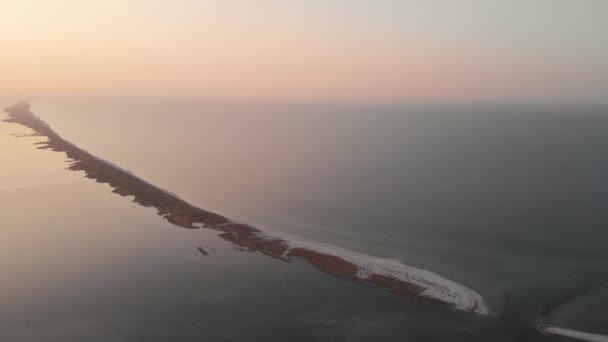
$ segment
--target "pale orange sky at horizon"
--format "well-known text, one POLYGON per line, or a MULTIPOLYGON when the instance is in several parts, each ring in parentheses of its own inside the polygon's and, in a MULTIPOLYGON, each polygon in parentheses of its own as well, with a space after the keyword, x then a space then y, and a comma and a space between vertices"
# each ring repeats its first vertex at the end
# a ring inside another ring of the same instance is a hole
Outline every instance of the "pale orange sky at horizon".
POLYGON ((469 100, 539 100, 602 101, 608 89, 608 68, 603 60, 608 54, 608 25, 601 19, 608 10, 607 2, 588 0, 578 2, 554 0, 519 1, 467 0, 460 2, 411 0, 370 2, 362 1, 192 1, 188 0, 148 2, 135 0, 89 1, 60 0, 51 2, 43 1, 3 2, 0 6, 0 41, 3 51, 0 57, 0 95, 171 95, 313 99, 404 100, 462 99, 469 100))

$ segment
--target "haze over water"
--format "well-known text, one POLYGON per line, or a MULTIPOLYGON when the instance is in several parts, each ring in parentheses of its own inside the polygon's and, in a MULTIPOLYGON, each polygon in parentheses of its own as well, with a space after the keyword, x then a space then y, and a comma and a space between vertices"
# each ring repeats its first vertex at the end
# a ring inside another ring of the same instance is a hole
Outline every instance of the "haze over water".
MULTIPOLYGON (((228 102, 177 98, 66 98, 36 100, 33 109, 67 139, 200 206, 253 225, 265 231, 287 233, 373 255, 397 259, 406 264, 438 273, 477 290, 487 301, 491 311, 492 333, 511 339, 525 338, 542 339, 532 333, 537 323, 551 323, 595 330, 603 329, 606 316, 606 218, 601 204, 608 194, 604 175, 608 166, 603 157, 608 119, 605 106, 449 104, 443 105, 310 105, 228 102)), ((451 321, 459 315, 447 312, 442 320, 451 321)), ((469 323, 474 330, 479 323, 469 323)))

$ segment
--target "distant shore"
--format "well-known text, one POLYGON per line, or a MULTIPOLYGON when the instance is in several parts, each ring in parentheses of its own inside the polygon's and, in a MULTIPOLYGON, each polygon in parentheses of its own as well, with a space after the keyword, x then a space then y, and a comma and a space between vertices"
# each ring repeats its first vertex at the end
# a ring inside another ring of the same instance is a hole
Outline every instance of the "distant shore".
POLYGON ((481 296, 464 286, 441 277, 433 273, 405 265, 395 260, 379 258, 316 242, 268 235, 256 228, 243 223, 236 222, 225 217, 202 209, 183 200, 173 193, 163 190, 110 162, 97 157, 64 139, 45 122, 32 113, 30 103, 25 100, 5 109, 10 116, 3 121, 20 124, 33 130, 36 134, 47 137, 48 141, 40 143, 38 148, 65 153, 71 161, 68 169, 74 171, 83 171, 86 177, 101 183, 109 184, 113 192, 122 196, 132 196, 134 202, 142 206, 156 209, 158 215, 176 226, 191 229, 205 228, 218 231, 221 238, 243 248, 259 252, 281 261, 290 262, 294 256, 303 259, 322 271, 348 281, 393 292, 418 301, 445 305, 453 309, 480 314, 487 314, 489 310, 481 296))

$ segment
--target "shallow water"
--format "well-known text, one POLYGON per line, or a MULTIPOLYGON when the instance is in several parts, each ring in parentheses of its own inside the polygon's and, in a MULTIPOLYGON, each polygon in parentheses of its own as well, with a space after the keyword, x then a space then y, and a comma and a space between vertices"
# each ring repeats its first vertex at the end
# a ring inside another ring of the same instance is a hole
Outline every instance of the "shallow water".
POLYGON ((399 340, 545 340, 534 328, 539 323, 556 323, 602 331, 608 321, 606 219, 602 205, 608 192, 606 176, 607 110, 600 108, 568 106, 413 105, 403 106, 308 105, 225 102, 188 99, 95 98, 35 100, 33 110, 69 140, 206 209, 253 224, 266 231, 286 233, 393 259, 438 273, 475 289, 487 299, 492 316, 485 318, 412 302, 391 294, 350 284, 319 272, 302 263, 286 264, 254 254, 239 252, 210 233, 175 228, 154 215, 74 172, 66 172, 62 154, 36 150, 31 144, 40 138, 17 138, 7 135, 18 127, 3 123, 2 193, 4 206, 4 262, 9 273, 3 310, 6 331, 19 340, 34 340, 48 335, 59 340, 73 333, 98 339, 149 340, 281 340, 368 340, 381 338, 399 340), (217 250, 208 257, 200 256, 196 246, 217 250), (25 260, 18 268, 12 260, 25 260))

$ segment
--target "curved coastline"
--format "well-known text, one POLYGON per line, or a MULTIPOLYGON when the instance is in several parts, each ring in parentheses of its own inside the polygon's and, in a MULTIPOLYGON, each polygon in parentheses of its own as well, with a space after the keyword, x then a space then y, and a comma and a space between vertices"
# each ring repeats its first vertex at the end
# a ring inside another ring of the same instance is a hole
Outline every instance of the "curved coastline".
POLYGON ((5 109, 9 116, 5 121, 23 125, 31 129, 40 136, 45 136, 48 140, 39 144, 38 148, 67 153, 67 157, 71 160, 68 169, 74 171, 83 171, 86 177, 101 183, 108 183, 114 193, 123 196, 132 196, 134 202, 142 206, 155 208, 159 216, 176 226, 191 229, 206 228, 218 231, 221 238, 241 247, 260 252, 278 260, 289 262, 294 258, 303 259, 322 271, 342 279, 363 285, 380 288, 421 302, 441 304, 457 310, 485 315, 489 310, 483 298, 474 291, 462 285, 444 278, 434 273, 408 266, 396 260, 380 258, 355 252, 337 247, 303 239, 287 237, 276 234, 270 235, 252 226, 231 220, 221 215, 207 211, 185 201, 174 194, 158 187, 110 162, 97 157, 64 139, 45 122, 32 113, 29 101, 23 101, 5 109))
POLYGON ((608 342, 608 336, 597 333, 588 332, 555 326, 549 325, 538 325, 537 330, 542 334, 548 336, 559 336, 573 339, 581 341, 594 342, 608 342))

